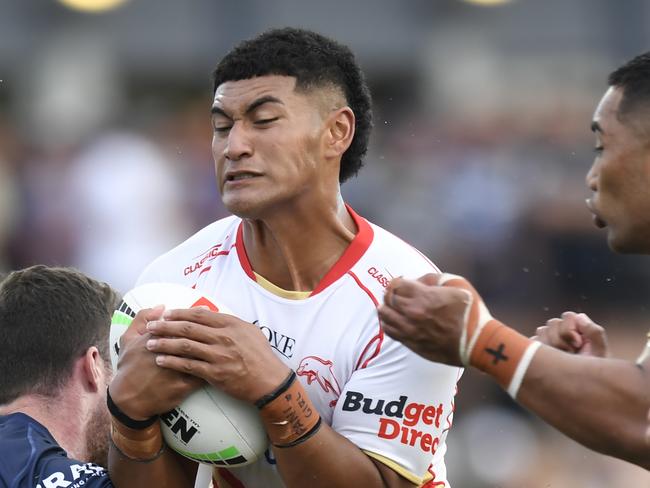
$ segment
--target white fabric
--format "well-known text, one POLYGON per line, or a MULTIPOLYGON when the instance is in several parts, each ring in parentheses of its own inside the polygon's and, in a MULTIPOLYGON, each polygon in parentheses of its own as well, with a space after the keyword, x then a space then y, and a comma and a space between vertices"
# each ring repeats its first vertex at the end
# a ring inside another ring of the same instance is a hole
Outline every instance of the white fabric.
MULTIPOLYGON (((372 242, 360 258, 335 281, 320 292, 303 300, 293 300, 280 297, 263 288, 248 275, 237 252, 236 236, 240 218, 228 217, 212 224, 152 263, 141 275, 138 284, 160 281, 194 285, 231 309, 242 319, 257 324, 267 337, 276 354, 295 371, 325 422, 362 449, 387 458, 412 477, 423 478, 430 466, 437 482, 447 480, 443 457, 446 450, 445 439, 452 420, 454 394, 461 369, 427 361, 383 334, 379 325, 376 307, 382 300, 385 287, 393 276, 416 278, 426 273, 438 272, 437 268, 416 250, 388 232, 361 219, 370 234, 374 234, 372 242), (382 425, 387 438, 379 438, 382 425)), ((284 487, 276 469, 271 450, 266 452, 266 460, 230 471, 247 487, 284 487)))

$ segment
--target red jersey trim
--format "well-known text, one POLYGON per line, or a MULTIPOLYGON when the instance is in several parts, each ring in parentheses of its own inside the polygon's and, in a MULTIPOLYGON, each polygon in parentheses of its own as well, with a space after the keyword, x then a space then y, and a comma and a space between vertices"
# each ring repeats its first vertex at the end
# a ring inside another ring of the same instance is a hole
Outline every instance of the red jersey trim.
MULTIPOLYGON (((368 249, 374 238, 374 231, 368 222, 362 217, 357 214, 350 206, 346 204, 346 208, 356 225, 358 230, 357 234, 338 260, 326 274, 311 293, 310 297, 319 293, 335 282, 344 275, 355 265, 368 249)), ((244 271, 253 281, 257 281, 245 249, 243 237, 243 220, 239 225, 237 230, 235 247, 236 247, 239 260, 244 271)))
POLYGON ((357 214, 350 206, 346 204, 346 208, 358 228, 358 232, 350 244, 339 259, 326 274, 321 281, 312 292, 310 296, 316 295, 335 282, 350 270, 355 265, 368 249, 372 242, 374 237, 374 231, 368 222, 357 214))
POLYGON ((253 281, 257 281, 256 280, 254 273, 245 249, 243 237, 243 220, 239 225, 237 229, 235 246, 239 260, 244 271, 253 281))
MULTIPOLYGON (((355 371, 366 367, 371 360, 378 356, 380 352, 382 344, 383 344, 384 336, 383 330, 380 324, 378 333, 367 343, 359 358, 355 367, 355 371), (372 351, 368 357, 367 354, 371 351, 372 351)), ((364 286, 356 274, 352 271, 348 271, 347 274, 353 278, 357 284, 370 298, 374 302, 375 307, 379 307, 379 302, 370 290, 364 286)))

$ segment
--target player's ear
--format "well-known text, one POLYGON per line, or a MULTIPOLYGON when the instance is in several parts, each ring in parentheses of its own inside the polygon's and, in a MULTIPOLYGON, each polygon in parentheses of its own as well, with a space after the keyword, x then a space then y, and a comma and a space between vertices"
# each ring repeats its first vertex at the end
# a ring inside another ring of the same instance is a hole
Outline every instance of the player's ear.
POLYGON ((330 158, 339 157, 349 148, 355 133, 355 117, 353 112, 350 107, 345 106, 330 113, 326 121, 326 142, 325 155, 330 158))
POLYGON ((91 346, 86 351, 82 358, 80 358, 81 364, 80 364, 84 387, 90 391, 95 392, 104 387, 106 383, 106 370, 103 359, 96 346, 91 346))

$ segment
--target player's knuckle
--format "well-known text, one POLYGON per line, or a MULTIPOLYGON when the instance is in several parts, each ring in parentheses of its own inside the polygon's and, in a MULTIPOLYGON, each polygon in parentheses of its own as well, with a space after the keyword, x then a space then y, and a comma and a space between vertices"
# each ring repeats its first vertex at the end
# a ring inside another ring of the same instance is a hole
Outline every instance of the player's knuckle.
POLYGON ((184 354, 189 354, 193 351, 193 347, 191 342, 185 339, 184 339, 180 341, 179 346, 180 352, 184 354))
POLYGON ((409 315, 413 320, 418 321, 423 321, 427 319, 428 315, 426 308, 419 304, 416 304, 409 307, 409 315))
POLYGON ((181 364, 181 368, 185 373, 190 374, 194 374, 195 370, 193 363, 189 361, 183 361, 181 364))
POLYGON ((190 318, 195 321, 197 321, 201 320, 204 315, 204 309, 200 307, 193 307, 190 312, 190 318))

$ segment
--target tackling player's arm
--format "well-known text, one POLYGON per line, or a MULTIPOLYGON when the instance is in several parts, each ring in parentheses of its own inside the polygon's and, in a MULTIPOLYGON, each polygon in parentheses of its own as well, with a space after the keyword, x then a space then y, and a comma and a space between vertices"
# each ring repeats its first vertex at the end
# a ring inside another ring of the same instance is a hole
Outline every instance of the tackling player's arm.
POLYGON ((448 364, 473 366, 493 376, 515 399, 561 431, 591 449, 621 458, 650 470, 650 451, 644 441, 650 397, 649 358, 643 358, 638 365, 628 361, 575 355, 541 345, 492 318, 479 295, 465 279, 451 275, 427 275, 415 281, 396 279, 391 283, 379 312, 386 333, 427 359, 448 364))
POLYGON ((562 432, 584 445, 599 452, 621 458, 650 470, 650 450, 645 442, 645 431, 647 423, 647 413, 650 406, 650 379, 648 373, 650 362, 648 358, 638 365, 629 361, 572 355, 549 347, 541 347, 533 358, 517 395, 516 400, 562 432))

